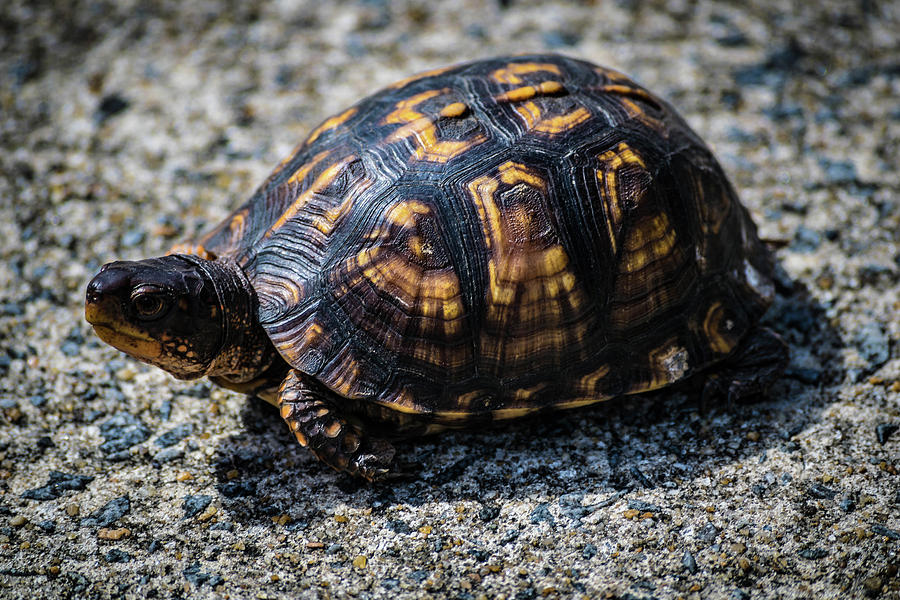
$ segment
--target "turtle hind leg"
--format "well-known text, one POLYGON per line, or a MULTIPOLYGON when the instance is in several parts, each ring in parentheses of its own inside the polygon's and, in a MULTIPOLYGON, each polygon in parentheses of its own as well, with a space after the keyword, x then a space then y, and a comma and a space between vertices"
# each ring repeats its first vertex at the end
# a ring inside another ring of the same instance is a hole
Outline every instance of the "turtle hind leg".
POLYGON ((723 362, 716 366, 706 379, 702 394, 704 401, 715 398, 726 398, 729 403, 745 402, 765 394, 769 387, 783 372, 789 360, 788 346, 779 335, 765 327, 758 327, 749 332, 732 354, 723 362))
POLYGON ((292 369, 285 378, 278 392, 278 403, 281 415, 302 446, 309 448, 321 461, 339 471, 361 476, 370 481, 384 478, 389 472, 395 450, 387 441, 367 436, 359 427, 351 423, 341 415, 340 403, 341 398, 311 378, 292 369))

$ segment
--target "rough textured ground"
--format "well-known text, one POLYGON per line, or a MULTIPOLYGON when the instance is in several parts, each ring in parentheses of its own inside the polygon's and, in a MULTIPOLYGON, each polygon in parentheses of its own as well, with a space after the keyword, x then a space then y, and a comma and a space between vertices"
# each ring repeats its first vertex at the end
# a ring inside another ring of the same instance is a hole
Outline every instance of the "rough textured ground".
POLYGON ((898 598, 900 556, 900 321, 900 3, 875 1, 713 3, 689 1, 542 3, 416 2, 42 2, 6 0, 0 10, 0 596, 6 598, 105 597, 339 597, 898 598), (791 343, 794 362, 767 402, 746 406, 701 406, 693 393, 670 391, 498 431, 455 434, 401 444, 399 455, 415 478, 387 485, 367 486, 325 469, 297 445, 271 408, 202 383, 186 384, 128 359, 96 340, 81 316, 84 285, 103 261, 157 255, 181 238, 214 223, 239 203, 317 122, 377 87, 424 68, 490 55, 546 48, 619 68, 672 101, 716 151, 768 240, 781 241, 782 291, 767 320, 791 343))

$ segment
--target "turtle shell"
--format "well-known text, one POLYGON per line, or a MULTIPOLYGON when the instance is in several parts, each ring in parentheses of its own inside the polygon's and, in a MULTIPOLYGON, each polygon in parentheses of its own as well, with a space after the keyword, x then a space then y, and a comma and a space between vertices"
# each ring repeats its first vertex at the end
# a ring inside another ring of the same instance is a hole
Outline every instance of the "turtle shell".
POLYGON ((257 290, 260 321, 286 362, 344 397, 449 422, 482 413, 506 419, 547 407, 572 407, 672 384, 728 356, 773 300, 772 262, 750 218, 709 149, 669 105, 618 72, 560 56, 540 55, 484 60, 430 72, 394 84, 324 121, 274 172, 249 201, 206 236, 180 250, 237 261, 257 290))

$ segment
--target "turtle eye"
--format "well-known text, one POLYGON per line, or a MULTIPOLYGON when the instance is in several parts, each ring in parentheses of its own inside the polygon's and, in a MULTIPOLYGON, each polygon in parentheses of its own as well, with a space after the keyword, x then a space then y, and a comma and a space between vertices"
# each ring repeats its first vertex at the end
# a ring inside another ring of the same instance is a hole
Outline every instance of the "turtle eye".
POLYGON ((163 315, 167 310, 169 303, 168 297, 159 289, 151 286, 142 286, 133 291, 131 297, 131 303, 138 318, 145 320, 149 320, 157 318, 163 315))

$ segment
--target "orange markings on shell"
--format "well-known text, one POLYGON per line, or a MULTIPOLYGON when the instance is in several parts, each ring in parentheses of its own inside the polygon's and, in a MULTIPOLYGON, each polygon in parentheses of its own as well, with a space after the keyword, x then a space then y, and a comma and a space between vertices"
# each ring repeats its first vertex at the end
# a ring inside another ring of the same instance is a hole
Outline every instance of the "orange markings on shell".
MULTIPOLYGON (((449 88, 436 90, 428 90, 397 102, 394 110, 383 119, 383 124, 397 124, 402 125, 386 138, 387 143, 394 143, 403 140, 411 140, 415 147, 413 158, 430 162, 444 163, 488 139, 482 133, 478 133, 465 140, 439 140, 435 119, 417 111, 416 107, 432 98, 451 93, 449 88)), ((438 116, 459 117, 468 109, 462 102, 454 102, 444 107, 438 116)))
POLYGON ((310 198, 315 194, 321 191, 334 181, 334 180, 347 165, 357 159, 354 155, 349 155, 328 167, 322 171, 311 185, 305 189, 272 226, 266 233, 264 237, 269 237, 272 233, 276 231, 303 209, 310 198))
POLYGON ((507 103, 524 101, 540 95, 550 95, 559 94, 565 91, 564 85, 556 81, 545 81, 535 86, 525 86, 513 89, 494 97, 497 103, 507 103))
POLYGON ((355 115, 358 109, 354 107, 352 107, 343 112, 327 119, 315 129, 311 133, 307 139, 305 145, 311 144, 323 133, 339 126, 355 115))
POLYGON ((524 81, 518 76, 538 72, 549 72, 559 76, 563 74, 557 65, 550 63, 536 63, 524 62, 522 63, 510 63, 506 67, 492 71, 491 78, 500 83, 517 85, 524 81))

